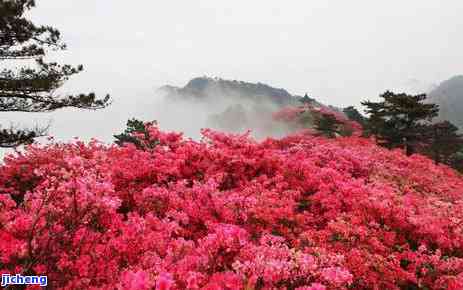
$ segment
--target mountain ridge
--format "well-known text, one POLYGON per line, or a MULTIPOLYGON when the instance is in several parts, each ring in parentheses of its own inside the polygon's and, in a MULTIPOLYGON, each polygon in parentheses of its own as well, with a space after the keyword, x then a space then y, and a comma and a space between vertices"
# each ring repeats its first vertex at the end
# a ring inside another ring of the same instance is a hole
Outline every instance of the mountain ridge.
POLYGON ((463 75, 456 75, 447 80, 441 82, 438 86, 428 93, 428 101, 439 105, 440 110, 438 120, 448 120, 454 124, 462 130, 463 130, 463 75))
POLYGON ((178 97, 187 97, 201 99, 218 96, 222 96, 234 98, 244 98, 258 102, 271 100, 273 102, 279 105, 286 105, 297 104, 298 100, 301 96, 290 94, 286 89, 273 87, 267 84, 259 82, 255 83, 235 80, 230 80, 219 78, 215 78, 204 76, 191 79, 184 87, 178 87, 169 85, 161 86, 158 90, 167 94, 167 97, 175 98, 178 97))

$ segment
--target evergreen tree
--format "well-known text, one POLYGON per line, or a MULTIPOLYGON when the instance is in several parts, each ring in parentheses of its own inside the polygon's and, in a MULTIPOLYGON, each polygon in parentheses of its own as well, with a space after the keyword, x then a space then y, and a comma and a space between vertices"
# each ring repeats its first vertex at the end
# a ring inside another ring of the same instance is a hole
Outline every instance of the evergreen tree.
POLYGON ((139 149, 154 148, 159 143, 158 140, 151 140, 148 132, 146 129, 146 125, 152 125, 156 123, 155 121, 146 123, 140 120, 134 118, 127 121, 127 127, 122 134, 113 135, 116 140, 115 143, 120 146, 124 146, 124 144, 132 143, 139 149))
POLYGON ((462 147, 463 143, 463 138, 458 132, 458 128, 447 120, 442 122, 436 123, 430 126, 429 135, 430 142, 426 149, 426 153, 432 157, 436 164, 441 163, 452 165, 452 159, 459 151, 462 147))
MULTIPOLYGON (((98 109, 106 107, 109 103, 109 96, 99 100, 93 93, 56 97, 55 92, 69 77, 83 71, 82 65, 75 67, 68 65, 61 65, 55 62, 47 62, 43 59, 50 50, 63 50, 67 47, 61 40, 60 32, 55 28, 48 26, 39 26, 33 23, 25 17, 25 13, 35 6, 35 0, 0 0, 0 62, 8 62, 11 64, 0 69, 0 112, 48 112, 67 107, 87 109, 98 109), (36 65, 30 65, 32 60, 36 65)), ((12 147, 32 142, 34 138, 45 133, 44 129, 33 129, 23 130, 11 128, 0 130, 0 147, 12 147)))
POLYGON ((325 113, 318 113, 320 114, 316 116, 314 126, 317 131, 321 133, 320 134, 325 136, 329 138, 333 138, 336 137, 336 134, 341 134, 342 128, 343 123, 336 119, 336 118, 333 114, 325 113))
POLYGON ((299 101, 304 104, 311 104, 315 102, 315 99, 309 97, 307 93, 299 100, 299 101))
POLYGON ((455 169, 461 172, 463 172, 463 146, 461 146, 458 152, 454 153, 451 157, 450 162, 450 166, 455 169))
POLYGON ((354 107, 353 106, 349 106, 345 108, 344 107, 343 111, 347 118, 350 120, 357 122, 362 125, 364 125, 365 121, 365 117, 354 107))
POLYGON ((389 148, 404 147, 407 155, 413 154, 420 145, 427 142, 427 136, 426 132, 429 128, 429 122, 439 113, 438 105, 425 103, 426 94, 414 95, 410 95, 403 93, 398 94, 388 91, 379 96, 384 100, 380 102, 376 102, 366 101, 361 103, 366 107, 366 112, 369 116, 366 128, 369 133, 375 135, 381 145, 389 148))

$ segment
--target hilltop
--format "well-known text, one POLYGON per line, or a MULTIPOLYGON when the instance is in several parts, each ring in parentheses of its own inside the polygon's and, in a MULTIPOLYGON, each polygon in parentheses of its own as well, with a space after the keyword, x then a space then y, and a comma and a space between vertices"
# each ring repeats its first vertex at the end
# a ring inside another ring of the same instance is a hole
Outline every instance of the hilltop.
MULTIPOLYGON (((256 83, 234 80, 229 80, 218 78, 213 78, 204 76, 191 79, 184 87, 179 87, 168 85, 163 86, 158 90, 164 93, 170 98, 190 98, 203 99, 223 97, 222 98, 239 100, 241 99, 250 100, 256 102, 262 102, 271 101, 276 104, 284 106, 298 103, 298 100, 301 96, 291 94, 286 90, 282 88, 276 88, 260 82, 256 83)), ((320 105, 315 99, 313 99, 314 102, 320 105)))
POLYGON ((437 87, 431 91, 428 95, 430 102, 438 104, 440 106, 440 110, 439 119, 444 120, 448 120, 453 123, 460 128, 463 128, 463 75, 458 75, 460 76, 455 76, 443 82, 437 87))
MULTIPOLYGON (((255 137, 264 138, 270 136, 283 137, 295 129, 275 121, 272 114, 288 107, 296 107, 301 105, 302 96, 292 94, 282 88, 277 88, 260 82, 256 83, 234 80, 227 80, 219 78, 203 77, 198 77, 191 80, 183 87, 179 87, 168 85, 162 87, 158 90, 173 104, 177 106, 188 104, 192 111, 198 105, 208 108, 198 113, 206 112, 208 114, 205 126, 211 128, 227 132, 239 133, 250 129, 255 137)), ((315 99, 307 96, 308 100, 312 106, 333 111, 342 112, 339 108, 322 104, 315 99)))

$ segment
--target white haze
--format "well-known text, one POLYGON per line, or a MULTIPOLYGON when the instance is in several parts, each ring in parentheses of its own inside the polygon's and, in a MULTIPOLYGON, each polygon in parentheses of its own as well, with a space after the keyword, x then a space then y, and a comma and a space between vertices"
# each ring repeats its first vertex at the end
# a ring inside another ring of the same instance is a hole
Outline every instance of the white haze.
MULTIPOLYGON (((251 135, 258 138, 269 136, 279 137, 289 130, 282 124, 272 123, 271 114, 280 108, 270 100, 257 105, 253 102, 245 98, 240 98, 222 95, 207 96, 200 100, 196 98, 168 98, 162 91, 151 89, 144 91, 140 90, 118 95, 110 106, 104 109, 92 111, 73 109, 64 109, 49 113, 4 113, 0 115, 0 123, 4 125, 10 124, 25 128, 30 127, 50 125, 49 133, 57 142, 65 142, 77 139, 85 141, 95 139, 109 144, 114 141, 113 135, 122 132, 126 126, 127 120, 133 118, 146 121, 157 121, 160 128, 166 131, 182 132, 186 138, 199 140, 201 136, 200 132, 202 128, 211 127, 210 117, 217 114, 223 113, 226 109, 235 104, 240 104, 250 113, 257 106, 265 109, 264 114, 257 115, 247 121, 243 130, 233 131, 219 128, 223 131, 231 133, 246 133, 247 129, 251 130, 251 135), (130 99, 130 102, 120 102, 121 99, 130 99)), ((40 143, 47 143, 47 138, 39 138, 40 143)), ((12 150, 3 150, 3 152, 11 152, 12 150)))

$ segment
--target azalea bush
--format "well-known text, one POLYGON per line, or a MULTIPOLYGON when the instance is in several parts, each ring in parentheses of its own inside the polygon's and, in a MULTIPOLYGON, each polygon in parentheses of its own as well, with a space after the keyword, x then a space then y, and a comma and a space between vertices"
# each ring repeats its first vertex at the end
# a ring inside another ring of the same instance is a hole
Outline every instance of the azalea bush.
POLYGON ((308 104, 305 104, 301 106, 288 106, 274 113, 273 114, 273 119, 290 125, 294 129, 300 133, 305 132, 314 135, 318 134, 328 136, 326 137, 345 136, 361 136, 363 129, 362 125, 355 121, 351 120, 343 113, 327 107, 319 107, 308 104))
POLYGON ((8 156, 0 170, 0 273, 47 275, 51 289, 290 289, 309 290, 338 289, 463 289, 463 178, 447 166, 437 166, 429 159, 416 155, 407 158, 401 151, 389 151, 359 137, 344 137, 329 139, 307 135, 295 135, 278 140, 273 139, 257 142, 245 135, 227 135, 209 130, 203 130, 203 141, 184 139, 181 134, 162 132, 152 123, 146 127, 146 134, 136 134, 137 144, 155 144, 155 146, 137 146, 133 143, 108 146, 97 142, 30 146, 24 153, 8 156))

